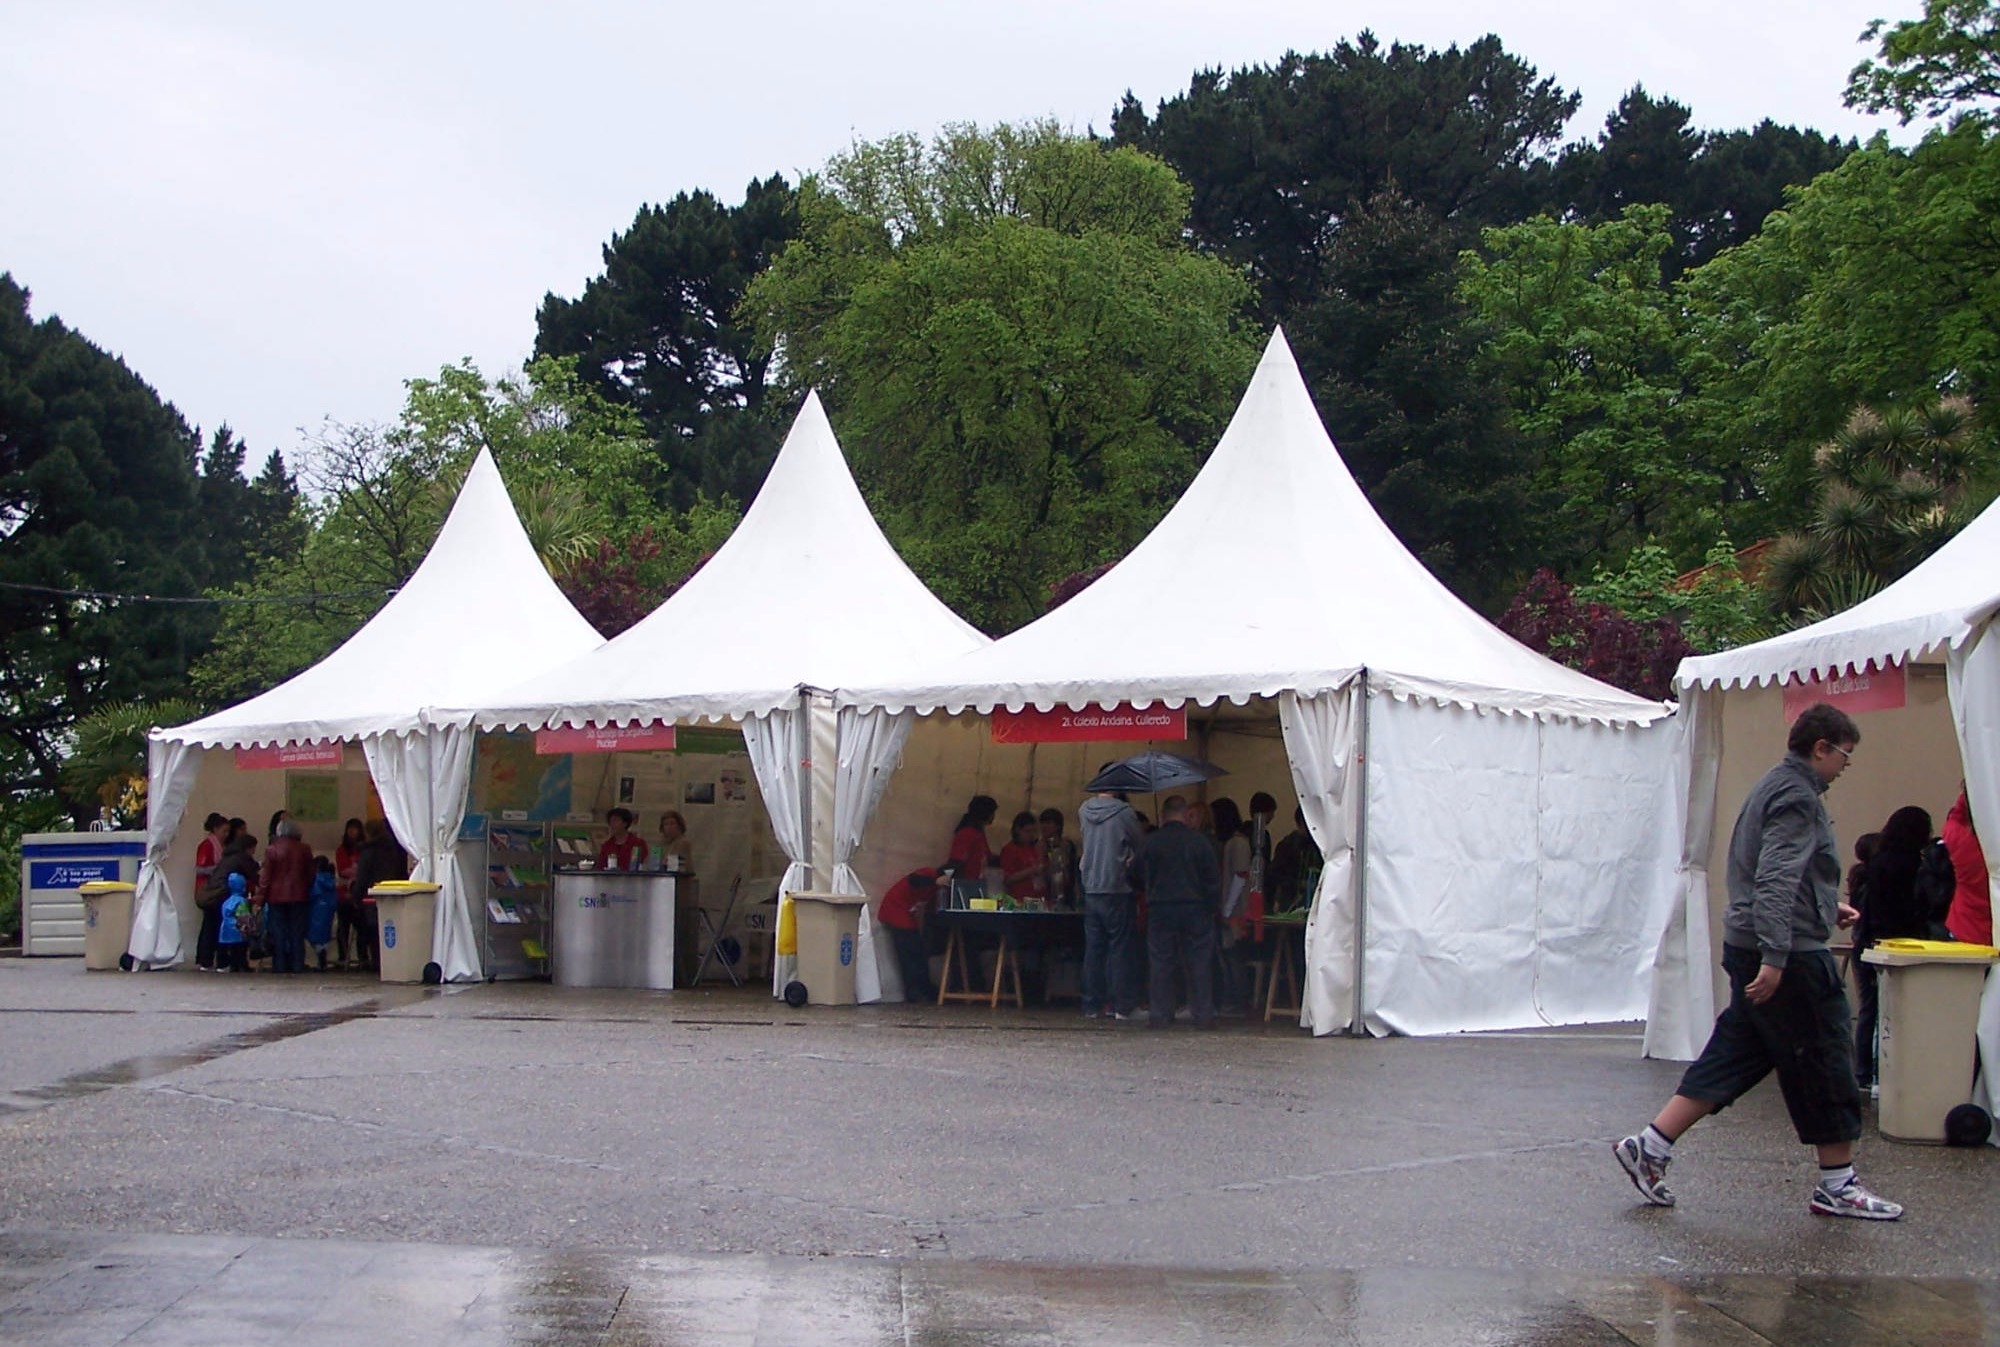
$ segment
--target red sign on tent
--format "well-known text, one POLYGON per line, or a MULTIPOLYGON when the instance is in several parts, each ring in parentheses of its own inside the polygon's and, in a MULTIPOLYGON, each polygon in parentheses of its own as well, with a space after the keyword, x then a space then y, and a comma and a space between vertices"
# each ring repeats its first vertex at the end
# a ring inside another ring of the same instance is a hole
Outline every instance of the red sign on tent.
POLYGON ((1060 706, 1045 712, 1030 706, 1016 712, 997 706, 991 714, 991 737, 993 743, 1010 744, 1056 742, 1175 740, 1186 739, 1186 707, 1170 709, 1156 703, 1141 711, 1126 703, 1107 708, 1091 706, 1079 711, 1060 706))
POLYGON ((295 743, 234 749, 234 759, 237 770, 263 770, 289 768, 339 767, 343 762, 344 746, 338 741, 295 743))
POLYGON ((669 750, 676 746, 675 725, 658 722, 632 726, 576 727, 568 726, 538 730, 535 737, 536 753, 542 755, 574 753, 603 753, 625 751, 669 750))
POLYGON ((1898 709, 1906 705, 1907 689, 1906 666, 1901 663, 1892 663, 1880 670, 1870 661, 1861 672, 1802 682, 1794 676, 1783 687, 1783 715, 1788 724, 1811 705, 1824 701, 1850 714, 1898 709))

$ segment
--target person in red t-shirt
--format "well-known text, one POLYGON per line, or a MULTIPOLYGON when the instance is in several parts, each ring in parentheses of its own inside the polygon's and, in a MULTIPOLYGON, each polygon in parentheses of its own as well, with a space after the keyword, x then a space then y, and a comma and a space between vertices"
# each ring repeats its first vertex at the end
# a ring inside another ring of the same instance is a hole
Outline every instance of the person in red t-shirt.
POLYGON ((977 885, 984 879, 985 870, 992 861, 992 854, 985 830, 997 817, 998 803, 992 796, 978 795, 970 800, 965 813, 955 828, 950 847, 949 860, 957 864, 957 875, 962 883, 977 885))
POLYGON ((1988 866, 1974 824, 1966 791, 1962 786, 1959 797, 1946 816, 1942 836, 1954 870, 1954 894, 1946 919, 1947 928, 1955 939, 1966 943, 1989 945, 1993 943, 1993 917, 1988 866))
POLYGON ((1018 902, 1042 902, 1047 895, 1047 875, 1037 816, 1024 810, 1013 818, 1010 840, 1000 853, 1000 864, 1007 894, 1018 902))
POLYGON ((907 875, 888 890, 878 908, 878 920, 891 931, 902 976, 906 1002, 936 1001, 937 991, 932 982, 923 931, 923 921, 934 901, 940 870, 923 867, 907 875))
MULTIPOLYGON (((213 811, 204 821, 205 836, 198 846, 195 863, 195 892, 198 897, 208 885, 221 859, 223 846, 228 834, 228 819, 213 811)), ((217 971, 217 947, 222 915, 222 902, 217 902, 211 908, 203 909, 197 942, 196 968, 206 971, 217 971)))
POLYGON ((630 831, 634 821, 634 814, 629 810, 619 807, 610 810, 606 816, 610 832, 599 848, 596 863, 598 869, 631 871, 641 868, 649 858, 649 848, 643 837, 630 831))

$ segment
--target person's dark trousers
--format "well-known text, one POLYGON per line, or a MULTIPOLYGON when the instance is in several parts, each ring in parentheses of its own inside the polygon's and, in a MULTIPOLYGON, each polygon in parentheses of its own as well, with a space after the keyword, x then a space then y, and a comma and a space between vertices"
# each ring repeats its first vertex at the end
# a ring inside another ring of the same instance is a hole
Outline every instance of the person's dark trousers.
POLYGON ((304 937, 309 903, 273 903, 266 906, 272 950, 272 972, 277 973, 302 973, 304 969, 304 937))
POLYGON ((1724 944, 1722 962, 1731 984, 1731 999, 1717 1019, 1707 1046, 1683 1075, 1676 1093, 1724 1109, 1775 1070, 1799 1142, 1811 1146, 1858 1140, 1864 1127, 1861 1100, 1854 1072, 1852 1020, 1836 960, 1826 949, 1792 952, 1777 990, 1763 1006, 1750 1003, 1745 990, 1762 963, 1759 951, 1724 944))
POLYGON ((197 941, 196 966, 205 969, 218 967, 217 959, 218 945, 222 916, 220 904, 212 908, 203 910, 197 941))
POLYGON ((1858 1007, 1855 1024, 1855 1071, 1859 1088, 1865 1091, 1877 1079, 1876 1038, 1879 1013, 1878 968, 1861 960, 1857 949, 1852 968, 1858 994, 1858 1007))
POLYGON ((1150 962, 1149 1024, 1161 1028, 1171 1022, 1174 1005, 1174 972, 1178 967, 1184 975, 1191 1016, 1198 1027, 1207 1028, 1215 1022, 1214 977, 1216 962, 1216 926, 1213 912, 1199 904, 1149 905, 1147 943, 1150 962))
POLYGON ((356 941, 356 957, 366 971, 379 971, 379 930, 377 909, 373 903, 363 903, 360 908, 360 914, 355 927, 356 941))
POLYGON ((890 927, 903 983, 905 1002, 936 1002, 937 990, 931 980, 928 955, 923 931, 890 927))
POLYGON ((218 944, 216 949, 215 968, 235 972, 249 972, 247 943, 237 942, 232 944, 218 944))
POLYGON ((336 948, 339 961, 344 964, 357 957, 361 946, 362 904, 345 899, 339 903, 336 909, 336 948))
POLYGON ((1129 1014, 1136 1008, 1138 997, 1133 968, 1132 934, 1134 923, 1134 900, 1130 894, 1086 894, 1084 900, 1084 954, 1082 999, 1084 1012, 1105 1011, 1129 1014))
POLYGON ((1224 927, 1219 927, 1217 941, 1218 988, 1222 1006, 1232 1011, 1246 1011, 1249 1003, 1248 935, 1238 936, 1224 927))

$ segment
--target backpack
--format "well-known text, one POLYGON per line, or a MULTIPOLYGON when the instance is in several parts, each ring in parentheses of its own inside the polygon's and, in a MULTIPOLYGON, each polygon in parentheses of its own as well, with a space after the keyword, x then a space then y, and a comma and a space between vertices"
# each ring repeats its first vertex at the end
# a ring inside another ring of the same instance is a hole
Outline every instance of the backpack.
POLYGON ((1950 939, 1944 924, 1956 889, 1955 870, 1945 843, 1940 839, 1933 839, 1921 850, 1915 888, 1915 895, 1928 923, 1930 937, 1934 939, 1950 939))
POLYGON ((229 894, 226 874, 218 872, 212 874, 208 881, 196 892, 195 900, 198 908, 203 911, 217 910, 227 898, 229 894))

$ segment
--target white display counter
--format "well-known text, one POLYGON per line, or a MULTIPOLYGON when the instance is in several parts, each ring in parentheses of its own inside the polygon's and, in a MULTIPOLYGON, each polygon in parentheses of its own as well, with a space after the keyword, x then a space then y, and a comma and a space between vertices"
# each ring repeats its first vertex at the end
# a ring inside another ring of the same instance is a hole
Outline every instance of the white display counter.
POLYGON ((555 985, 578 987, 672 989, 674 982, 676 907, 680 883, 693 880, 691 874, 657 871, 584 870, 560 867, 553 878, 551 972, 555 985))

